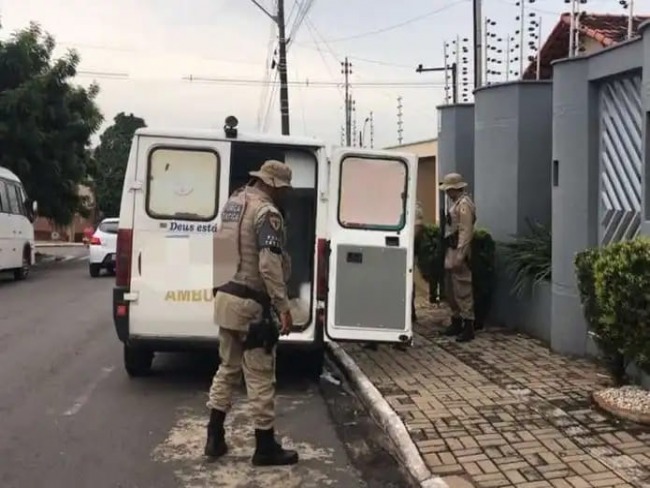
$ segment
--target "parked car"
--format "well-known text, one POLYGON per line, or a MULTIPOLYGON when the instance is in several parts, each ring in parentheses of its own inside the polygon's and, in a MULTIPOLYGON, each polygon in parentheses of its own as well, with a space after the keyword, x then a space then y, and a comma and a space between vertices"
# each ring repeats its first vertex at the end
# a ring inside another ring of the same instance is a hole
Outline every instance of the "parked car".
POLYGON ((12 172, 6 168, 0 166, 0 272, 9 271, 13 273, 16 280, 26 279, 35 260, 34 231, 33 224, 37 211, 37 203, 29 200, 20 179, 12 172))
POLYGON ((115 274, 115 259, 119 221, 119 218, 107 218, 102 220, 97 229, 92 236, 89 243, 89 272, 91 277, 98 277, 103 269, 107 271, 111 274, 115 274))

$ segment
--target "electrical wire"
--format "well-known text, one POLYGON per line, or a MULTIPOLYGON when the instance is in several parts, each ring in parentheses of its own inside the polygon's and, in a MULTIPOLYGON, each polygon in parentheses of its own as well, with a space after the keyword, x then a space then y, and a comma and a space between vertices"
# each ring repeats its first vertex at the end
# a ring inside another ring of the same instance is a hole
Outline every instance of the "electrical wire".
POLYGON ((454 0, 456 1, 449 2, 445 5, 436 9, 424 13, 406 20, 405 21, 382 28, 366 32, 344 37, 332 39, 328 39, 327 42, 333 43, 334 42, 342 42, 355 39, 382 34, 414 23, 435 15, 451 8, 459 4, 468 2, 472 0, 454 0))

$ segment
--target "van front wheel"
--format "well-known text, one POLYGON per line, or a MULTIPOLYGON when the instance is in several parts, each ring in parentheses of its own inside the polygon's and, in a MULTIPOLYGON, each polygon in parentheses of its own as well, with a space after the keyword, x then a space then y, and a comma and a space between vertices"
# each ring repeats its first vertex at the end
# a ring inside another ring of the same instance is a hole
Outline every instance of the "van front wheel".
POLYGON ((145 349, 124 345, 124 364, 126 372, 131 377, 135 377, 144 376, 150 373, 152 366, 154 354, 150 351, 145 349))

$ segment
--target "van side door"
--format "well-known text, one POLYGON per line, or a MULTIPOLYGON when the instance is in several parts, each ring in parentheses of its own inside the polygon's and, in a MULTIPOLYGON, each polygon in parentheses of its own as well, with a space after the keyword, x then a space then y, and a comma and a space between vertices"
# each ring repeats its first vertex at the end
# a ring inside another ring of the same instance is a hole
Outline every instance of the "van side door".
POLYGON ((412 336, 411 303, 413 290, 414 232, 416 197, 417 159, 413 155, 382 151, 359 150, 349 148, 336 150, 331 157, 328 211, 329 263, 326 322, 326 333, 331 340, 375 342, 409 342, 412 336))

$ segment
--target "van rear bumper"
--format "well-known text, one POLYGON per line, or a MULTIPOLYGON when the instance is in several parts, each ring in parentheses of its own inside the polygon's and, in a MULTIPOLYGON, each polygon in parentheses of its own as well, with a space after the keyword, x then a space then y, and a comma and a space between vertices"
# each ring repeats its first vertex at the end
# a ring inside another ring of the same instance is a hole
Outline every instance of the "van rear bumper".
MULTIPOLYGON (((158 352, 179 352, 197 350, 213 350, 218 347, 218 337, 170 337, 131 335, 130 330, 130 302, 125 299, 125 294, 129 293, 129 289, 125 287, 114 287, 113 292, 113 315, 114 325, 118 339, 123 343, 132 346, 146 348, 158 352)), ((323 314, 317 314, 316 326, 313 337, 307 340, 280 341, 277 347, 281 350, 320 350, 324 347, 323 322, 323 314)))

